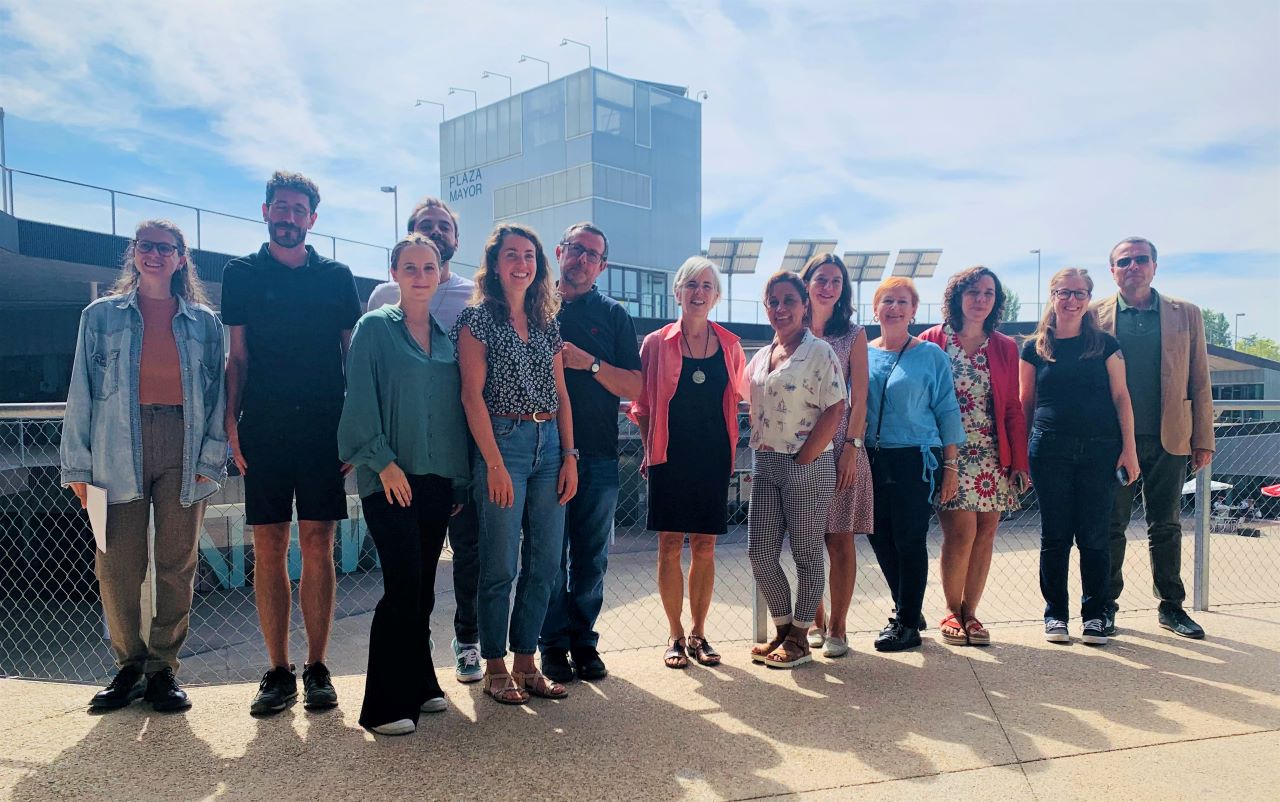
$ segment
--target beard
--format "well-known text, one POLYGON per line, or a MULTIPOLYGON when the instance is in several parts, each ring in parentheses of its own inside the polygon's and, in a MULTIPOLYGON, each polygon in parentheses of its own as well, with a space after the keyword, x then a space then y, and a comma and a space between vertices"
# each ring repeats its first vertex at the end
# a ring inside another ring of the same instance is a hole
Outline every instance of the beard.
POLYGON ((270 226, 269 230, 271 241, 278 246, 284 248, 291 248, 299 246, 305 241, 306 231, 297 226, 286 223, 277 223, 270 226))
POLYGON ((442 265, 450 262, 456 251, 456 247, 451 246, 443 237, 433 236, 428 236, 437 247, 442 265))

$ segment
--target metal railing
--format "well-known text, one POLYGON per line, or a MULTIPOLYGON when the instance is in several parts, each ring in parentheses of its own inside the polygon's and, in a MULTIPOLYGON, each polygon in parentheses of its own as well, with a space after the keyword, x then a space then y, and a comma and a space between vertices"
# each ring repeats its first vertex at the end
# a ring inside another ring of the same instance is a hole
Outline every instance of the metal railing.
MULTIPOLYGON (((86 518, 70 493, 59 486, 58 446, 61 434, 62 404, 0 404, 0 675, 97 682, 113 670, 93 574, 93 542, 86 518)), ((1213 466, 1194 477, 1196 492, 1183 495, 1184 563, 1191 565, 1194 607, 1280 602, 1280 500, 1258 495, 1259 487, 1280 482, 1280 424, 1218 423, 1218 451, 1213 466), (1219 479, 1231 487, 1211 491, 1219 479)), ((240 480, 233 477, 208 506, 201 535, 191 631, 182 655, 184 681, 200 683, 253 680, 265 664, 252 590, 254 558, 251 530, 244 523, 240 480)), ((656 584, 657 535, 645 529, 647 487, 639 472, 641 449, 637 429, 626 420, 620 422, 620 491, 606 585, 605 607, 598 625, 603 650, 659 646, 665 642, 667 627, 656 584)), ((339 576, 336 631, 329 664, 337 673, 364 671, 369 616, 382 593, 378 557, 362 521, 359 499, 349 487, 349 519, 340 525, 333 555, 339 576)), ((766 623, 747 556, 746 515, 750 491, 750 454, 741 440, 729 501, 731 529, 716 542, 716 587, 707 633, 717 641, 748 640, 766 623)), ((1039 512, 1033 490, 1001 523, 980 616, 988 625, 1039 620, 1044 606, 1038 587, 1039 512)), ((878 631, 893 603, 865 536, 855 540, 858 562, 856 589, 848 619, 850 634, 878 631)), ((1154 609, 1144 522, 1137 516, 1129 527, 1125 571, 1128 581, 1120 602, 1123 611, 1154 609)), ((453 610, 450 553, 443 556, 432 623, 437 643, 449 642, 453 610)), ((942 536, 935 520, 928 537, 932 571, 924 608, 932 623, 944 608, 937 565, 942 536)), ((1241 410, 1280 411, 1279 401, 1223 401, 1215 409, 1235 416, 1241 410)), ((292 649, 299 652, 305 645, 300 618, 295 613, 292 649)), ((289 572, 296 580, 300 565, 296 538, 289 557, 289 572)), ((447 648, 436 650, 437 663, 447 664, 451 656, 447 648)), ((783 564, 795 582, 789 556, 783 564)))
MULTIPOLYGON (((109 206, 109 233, 114 236, 132 236, 133 224, 149 215, 132 214, 122 228, 118 199, 126 198, 181 210, 185 213, 194 213, 194 245, 197 250, 205 250, 205 223, 210 218, 252 224, 257 236, 265 224, 262 220, 203 208, 182 203, 38 173, 5 167, 0 169, 0 187, 8 187, 4 208, 8 214, 17 217, 14 176, 21 176, 106 194, 109 206)), ((338 259, 338 243, 374 249, 382 253, 384 263, 389 259, 390 247, 314 231, 310 231, 308 237, 328 239, 332 258, 338 259)), ((228 241, 225 246, 211 244, 208 250, 235 253, 245 250, 243 244, 228 241)), ((108 232, 94 227, 101 222, 90 221, 76 221, 88 230, 108 232)), ((46 219, 28 218, 40 222, 57 222, 44 215, 46 219)))

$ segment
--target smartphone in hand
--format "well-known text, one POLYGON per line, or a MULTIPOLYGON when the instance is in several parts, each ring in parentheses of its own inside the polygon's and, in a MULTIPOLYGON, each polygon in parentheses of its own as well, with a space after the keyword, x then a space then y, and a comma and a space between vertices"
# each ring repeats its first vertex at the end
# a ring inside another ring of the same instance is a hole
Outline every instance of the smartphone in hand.
POLYGON ((1130 478, 1127 470, 1124 466, 1120 466, 1116 471, 1115 475, 1118 481, 1121 486, 1127 486, 1130 482, 1130 478))

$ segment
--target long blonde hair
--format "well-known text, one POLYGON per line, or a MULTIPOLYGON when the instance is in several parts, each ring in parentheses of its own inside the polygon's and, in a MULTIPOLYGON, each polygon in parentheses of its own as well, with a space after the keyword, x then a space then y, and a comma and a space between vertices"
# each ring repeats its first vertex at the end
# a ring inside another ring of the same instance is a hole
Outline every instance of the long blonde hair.
POLYGON ((487 304, 497 313, 496 318, 501 321, 509 320, 511 313, 497 271, 497 263, 504 238, 509 235, 524 237, 534 243, 536 254, 536 271, 534 279, 524 298, 524 310, 530 322, 538 328, 545 329, 551 324, 559 310, 559 296, 554 291, 545 252, 538 236, 532 228, 514 223, 504 223, 496 226, 485 245, 484 261, 475 274, 475 290, 471 300, 472 305, 487 304))
MULTIPOLYGON (((1055 306, 1052 302, 1046 305, 1044 313, 1033 335, 1036 353, 1045 361, 1052 362, 1055 358, 1057 318, 1055 306)), ((1081 323, 1081 334, 1084 344, 1084 349, 1080 358, 1085 359, 1099 356, 1104 352, 1105 346, 1104 334, 1097 320, 1095 311, 1091 308, 1087 308, 1081 323)), ((1087 270, 1082 268, 1067 267, 1057 271, 1051 278, 1049 287, 1051 296, 1066 278, 1076 277, 1084 280, 1091 295, 1094 288, 1094 283, 1087 270)))
POLYGON ((134 238, 129 243, 124 253, 121 272, 116 281, 108 292, 108 295, 122 295, 131 292, 138 286, 139 275, 135 262, 135 252, 138 235, 144 230, 150 228, 165 231, 174 237, 183 265, 171 276, 170 291, 173 296, 180 297, 188 303, 208 304, 208 298, 191 262, 191 256, 181 229, 174 223, 165 219, 148 219, 137 224, 134 238))

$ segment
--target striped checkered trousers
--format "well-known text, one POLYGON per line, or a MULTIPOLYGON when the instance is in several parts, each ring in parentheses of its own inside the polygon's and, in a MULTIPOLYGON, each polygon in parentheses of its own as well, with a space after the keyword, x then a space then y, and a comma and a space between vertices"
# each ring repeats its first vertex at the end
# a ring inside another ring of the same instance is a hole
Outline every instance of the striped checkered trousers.
POLYGON ((753 485, 750 499, 748 524, 749 554, 755 580, 765 597, 774 625, 792 624, 807 630, 812 624, 824 590, 824 543, 827 507, 836 488, 837 472, 832 450, 825 451, 810 465, 798 465, 792 455, 779 452, 753 450, 753 485), (788 533, 797 573, 797 597, 793 616, 789 583, 779 561, 783 539, 788 533))

